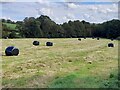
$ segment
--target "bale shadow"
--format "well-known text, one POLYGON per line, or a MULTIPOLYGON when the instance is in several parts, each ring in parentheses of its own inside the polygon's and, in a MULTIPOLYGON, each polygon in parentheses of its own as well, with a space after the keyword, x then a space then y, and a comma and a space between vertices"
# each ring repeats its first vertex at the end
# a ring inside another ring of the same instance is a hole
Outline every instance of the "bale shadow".
MULTIPOLYGON (((13 57, 13 56, 7 56, 8 55, 2 54, 2 55, 0 55, 0 56, 2 56, 2 57, 13 57)), ((14 57, 15 57, 15 56, 14 57)))
POLYGON ((7 56, 3 54, 1 55, 0 56, 7 56))

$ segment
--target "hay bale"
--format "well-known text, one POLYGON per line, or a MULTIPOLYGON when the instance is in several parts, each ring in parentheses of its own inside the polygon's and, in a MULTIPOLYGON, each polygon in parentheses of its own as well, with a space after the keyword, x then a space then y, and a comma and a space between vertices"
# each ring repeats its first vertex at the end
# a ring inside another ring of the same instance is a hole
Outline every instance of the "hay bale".
POLYGON ((92 39, 95 39, 95 37, 92 37, 92 39))
POLYGON ((19 53, 19 49, 13 46, 10 46, 6 48, 5 52, 6 56, 17 56, 19 53))
POLYGON ((81 38, 78 38, 79 41, 81 41, 81 38))
POLYGON ((46 42, 46 46, 53 46, 53 43, 51 42, 46 42))
POLYGON ((72 60, 67 61, 70 62, 72 62, 72 60))
POLYGON ((39 45, 39 41, 35 41, 34 40, 33 45, 38 46, 39 45))
POLYGON ((113 43, 109 43, 108 46, 109 47, 114 47, 114 44, 113 43))
POLYGON ((97 41, 98 40, 101 38, 97 37, 97 41))
POLYGON ((4 39, 8 39, 8 37, 4 37, 4 39))

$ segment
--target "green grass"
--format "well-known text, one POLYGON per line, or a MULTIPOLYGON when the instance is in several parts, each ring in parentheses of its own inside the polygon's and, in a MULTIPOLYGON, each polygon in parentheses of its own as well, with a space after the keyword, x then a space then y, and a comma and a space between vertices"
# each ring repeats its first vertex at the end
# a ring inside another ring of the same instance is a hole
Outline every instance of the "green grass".
POLYGON ((4 23, 3 24, 7 25, 8 28, 10 28, 10 30, 16 30, 16 24, 4 23))
POLYGON ((82 39, 82 41, 78 41, 76 37, 76 39, 68 38, 66 39, 62 38, 64 39, 7 39, 3 39, 2 42, 2 57, 3 77, 3 82, 2 80, 3 87, 33 87, 37 88, 39 87, 46 88, 44 87, 53 88, 118 88, 117 86, 118 82, 117 78, 118 64, 118 41, 111 41, 107 39, 102 39, 98 40, 94 39, 82 39), (5 55, 4 51, 7 46, 11 46, 12 45, 17 47, 21 50, 19 56, 11 56, 9 57, 5 56, 5 55), (45 46, 45 42, 46 42, 49 41, 54 42, 54 46, 53 47, 49 47, 45 46), (33 46, 32 43, 35 40, 41 41, 40 42, 40 46, 33 46), (113 42, 116 46, 113 48, 108 48, 107 45, 109 42, 113 42), (92 64, 87 63, 91 60, 92 64))

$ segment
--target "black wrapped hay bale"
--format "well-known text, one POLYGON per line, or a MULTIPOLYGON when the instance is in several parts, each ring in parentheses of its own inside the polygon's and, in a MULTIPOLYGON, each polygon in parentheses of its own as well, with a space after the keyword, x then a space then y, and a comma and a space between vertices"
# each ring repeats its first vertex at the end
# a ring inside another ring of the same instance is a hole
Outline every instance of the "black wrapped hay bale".
POLYGON ((35 41, 34 40, 33 45, 38 46, 39 45, 39 41, 35 41))
POLYGON ((53 46, 53 43, 51 42, 46 42, 46 46, 53 46))
POLYGON ((99 40, 99 37, 97 37, 97 40, 99 40))
POLYGON ((79 41, 81 41, 81 38, 78 38, 79 41))
POLYGON ((13 46, 10 46, 6 48, 5 52, 6 56, 17 56, 19 53, 19 49, 13 46))
POLYGON ((93 40, 95 37, 92 37, 93 40))
POLYGON ((113 43, 109 43, 108 46, 109 47, 114 47, 114 44, 113 43))
POLYGON ((86 37, 83 38, 86 39, 86 37))
POLYGON ((8 37, 4 37, 4 39, 8 39, 8 37))

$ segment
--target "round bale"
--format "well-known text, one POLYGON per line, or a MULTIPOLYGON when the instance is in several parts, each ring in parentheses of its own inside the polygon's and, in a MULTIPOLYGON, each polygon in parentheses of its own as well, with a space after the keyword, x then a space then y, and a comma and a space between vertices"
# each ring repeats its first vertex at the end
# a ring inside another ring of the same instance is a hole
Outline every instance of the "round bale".
POLYGON ((39 45, 39 41, 35 41, 34 40, 33 45, 38 46, 39 45))
POLYGON ((114 47, 114 44, 113 43, 109 43, 108 46, 109 47, 114 47))
POLYGON ((93 40, 95 37, 92 37, 93 40))
POLYGON ((53 43, 51 42, 46 42, 46 46, 53 46, 53 43))
POLYGON ((8 37, 4 37, 4 39, 8 39, 8 37))
POLYGON ((86 37, 83 38, 86 39, 86 37))
POLYGON ((17 56, 19 53, 19 49, 13 46, 10 46, 6 48, 5 52, 6 56, 17 56))
POLYGON ((99 37, 97 37, 97 40, 99 40, 99 37))
POLYGON ((81 41, 81 38, 78 38, 79 41, 81 41))

